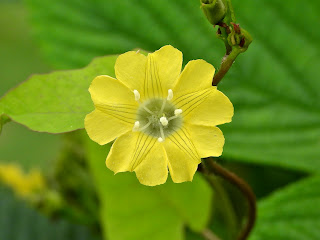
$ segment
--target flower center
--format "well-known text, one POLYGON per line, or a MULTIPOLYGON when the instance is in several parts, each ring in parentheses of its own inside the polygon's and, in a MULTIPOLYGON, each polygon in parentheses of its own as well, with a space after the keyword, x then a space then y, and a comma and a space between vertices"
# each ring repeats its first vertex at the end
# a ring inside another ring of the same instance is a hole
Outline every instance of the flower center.
POLYGON ((137 111, 136 121, 133 128, 133 131, 140 131, 144 133, 153 137, 157 138, 159 142, 163 142, 165 139, 167 137, 179 129, 182 125, 183 120, 181 115, 182 111, 181 109, 177 109, 170 101, 173 97, 173 93, 170 88, 168 92, 168 96, 166 99, 160 98, 155 98, 149 99, 141 103, 139 102, 140 96, 137 90, 134 90, 135 99, 140 103, 140 105, 137 111))

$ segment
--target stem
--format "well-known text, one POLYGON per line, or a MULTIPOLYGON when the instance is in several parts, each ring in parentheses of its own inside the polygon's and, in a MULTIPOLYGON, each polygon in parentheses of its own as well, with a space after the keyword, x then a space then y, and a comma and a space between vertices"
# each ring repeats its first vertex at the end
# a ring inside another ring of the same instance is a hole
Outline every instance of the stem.
POLYGON ((230 22, 236 22, 236 20, 232 4, 231 5, 231 0, 226 0, 227 4, 230 17, 230 22))
POLYGON ((245 240, 249 235, 254 225, 256 218, 256 199, 254 194, 250 186, 242 179, 233 173, 224 168, 218 164, 211 158, 206 158, 208 159, 204 159, 204 163, 207 167, 210 170, 214 173, 220 176, 237 187, 245 196, 247 198, 248 204, 248 219, 244 229, 240 233, 237 239, 240 240, 245 240))
POLYGON ((235 210, 229 198, 228 197, 226 192, 224 188, 219 181, 218 177, 210 173, 209 169, 207 169, 204 165, 204 170, 205 176, 210 185, 212 186, 215 192, 219 197, 222 200, 218 202, 218 203, 223 210, 224 215, 224 220, 228 223, 228 227, 231 229, 230 234, 230 238, 234 240, 236 235, 235 228, 236 230, 239 226, 236 219, 235 210))
POLYGON ((228 71, 234 62, 237 57, 241 52, 238 48, 233 48, 230 54, 228 54, 224 56, 219 70, 217 73, 213 78, 212 83, 213 86, 217 86, 218 84, 222 79, 228 71))
POLYGON ((217 236, 209 229, 204 229, 206 230, 202 231, 202 233, 201 233, 203 237, 207 240, 222 240, 217 236))

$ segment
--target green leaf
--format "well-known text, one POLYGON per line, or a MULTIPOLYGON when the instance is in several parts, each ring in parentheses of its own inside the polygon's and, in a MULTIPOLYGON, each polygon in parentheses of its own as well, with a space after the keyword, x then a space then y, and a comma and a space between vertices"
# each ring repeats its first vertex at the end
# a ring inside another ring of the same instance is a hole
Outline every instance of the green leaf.
MULTIPOLYGON (((232 123, 222 127, 226 138, 224 157, 235 160, 280 166, 309 171, 320 171, 320 163, 318 159, 320 153, 319 140, 320 132, 320 95, 318 90, 320 86, 320 57, 320 31, 315 31, 314 24, 319 22, 320 3, 316 1, 306 1, 292 0, 289 5, 286 1, 270 0, 257 1, 244 0, 233 2, 239 23, 253 35, 254 41, 247 52, 239 57, 233 67, 218 87, 233 101, 235 108, 235 115, 232 123)), ((224 46, 215 36, 215 32, 200 10, 198 0, 187 1, 183 0, 169 1, 127 0, 117 1, 99 0, 95 1, 73 0, 66 2, 62 0, 27 0, 36 34, 47 57, 58 67, 66 67, 83 66, 93 57, 97 55, 120 53, 138 47, 152 51, 166 44, 171 44, 183 52, 185 61, 192 59, 201 58, 211 62, 217 67, 224 53, 224 46)))
POLYGON ((258 221, 251 236, 250 240, 268 240, 272 239, 281 240, 306 240, 304 239, 312 240, 316 240, 320 239, 320 220, 319 222, 320 210, 319 206, 320 204, 320 177, 318 176, 308 178, 276 192, 274 194, 260 202, 258 209, 258 221))
POLYGON ((58 133, 70 131, 84 127, 84 119, 86 114, 93 110, 93 106, 88 89, 91 82, 96 76, 104 74, 114 76, 114 64, 117 56, 113 56, 100 57, 93 60, 87 67, 78 70, 53 72, 49 74, 34 75, 28 80, 21 84, 16 88, 8 92, 4 97, 0 99, 0 118, 4 113, 14 121, 24 125, 33 130, 43 132, 58 133))
POLYGON ((18 200, 0 186, 0 239, 21 240, 36 240, 51 239, 68 240, 72 239, 91 240, 98 240, 102 237, 92 234, 87 227, 73 224, 63 220, 58 220, 52 221, 32 209, 20 200, 18 200))
POLYGON ((10 122, 10 118, 3 114, 4 115, 0 115, 0 133, 1 135, 3 125, 8 122, 10 122))
POLYGON ((153 187, 144 186, 139 183, 134 173, 121 173, 114 175, 110 170, 105 167, 104 161, 109 151, 110 145, 102 147, 93 142, 86 137, 89 162, 96 185, 101 205, 101 213, 102 226, 106 237, 111 240, 124 240, 128 239, 132 240, 151 239, 156 240, 160 239, 175 240, 184 239, 184 228, 185 224, 195 231, 202 231, 206 226, 210 216, 212 195, 210 188, 200 175, 196 175, 192 183, 173 184, 170 180, 164 185, 153 187))

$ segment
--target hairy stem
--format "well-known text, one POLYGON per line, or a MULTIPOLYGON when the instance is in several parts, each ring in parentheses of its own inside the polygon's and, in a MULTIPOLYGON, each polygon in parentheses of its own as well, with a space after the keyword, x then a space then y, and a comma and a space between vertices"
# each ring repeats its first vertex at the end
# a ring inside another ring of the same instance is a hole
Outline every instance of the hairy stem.
POLYGON ((235 48, 230 52, 231 53, 225 55, 222 60, 221 65, 218 72, 214 76, 212 81, 212 85, 214 86, 217 86, 220 81, 222 80, 226 73, 227 73, 237 57, 241 52, 239 49, 235 48))
POLYGON ((207 158, 203 160, 203 161, 205 165, 209 171, 221 177, 232 184, 239 189, 246 198, 248 203, 248 218, 246 224, 244 228, 240 233, 237 239, 240 240, 246 240, 249 235, 254 225, 256 218, 256 199, 254 194, 250 186, 242 179, 233 173, 224 168, 217 163, 211 158, 207 158))

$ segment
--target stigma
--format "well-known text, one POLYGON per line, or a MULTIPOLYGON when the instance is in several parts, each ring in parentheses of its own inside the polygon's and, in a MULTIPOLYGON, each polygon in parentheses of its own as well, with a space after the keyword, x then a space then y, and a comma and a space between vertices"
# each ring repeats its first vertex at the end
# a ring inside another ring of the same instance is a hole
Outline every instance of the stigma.
POLYGON ((169 122, 167 118, 164 116, 159 119, 160 123, 164 126, 167 126, 169 122))

